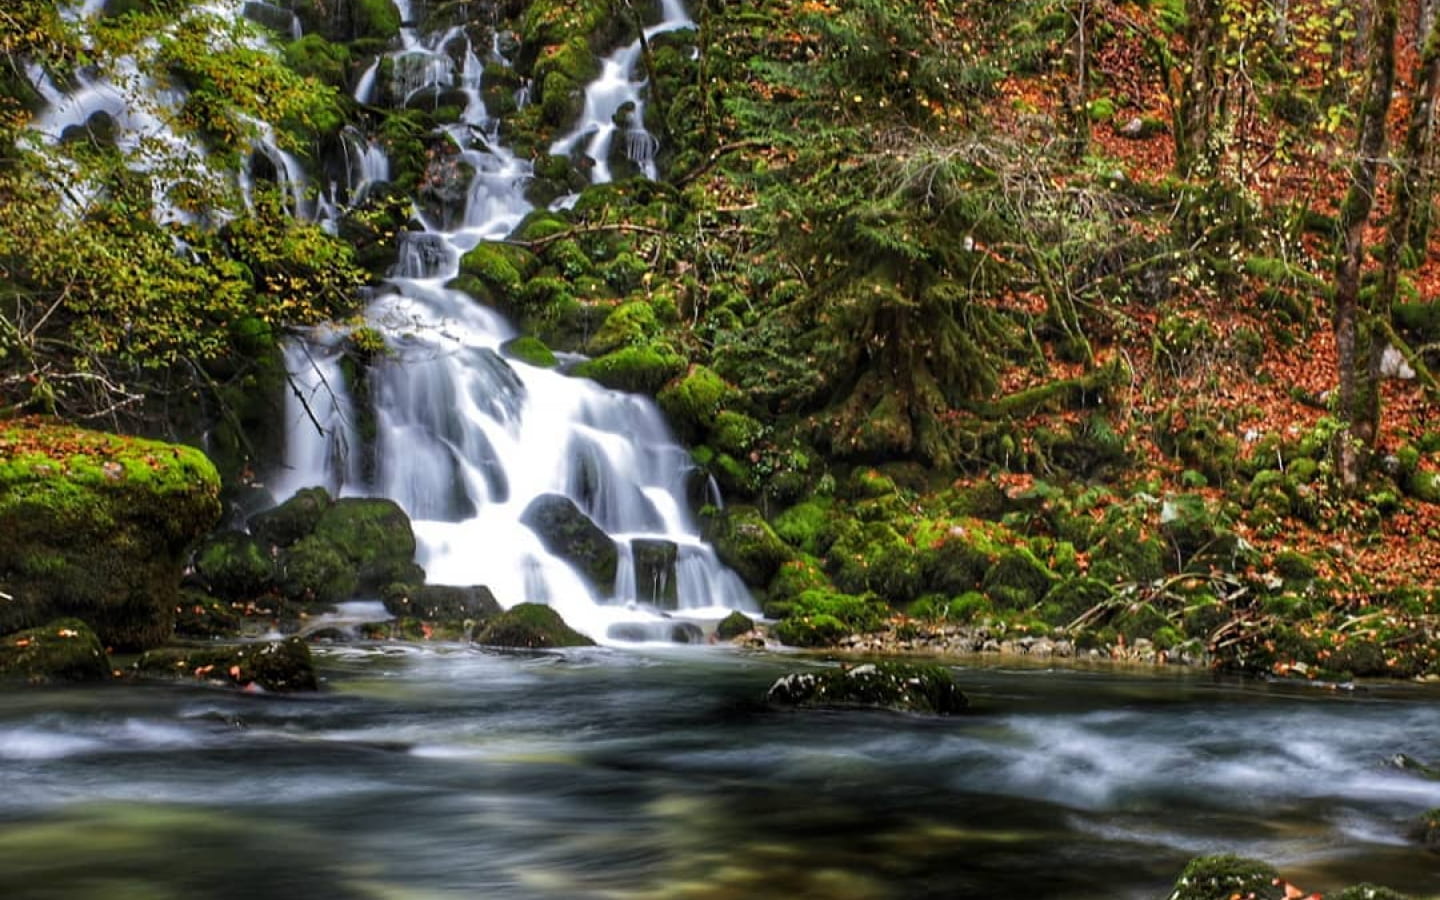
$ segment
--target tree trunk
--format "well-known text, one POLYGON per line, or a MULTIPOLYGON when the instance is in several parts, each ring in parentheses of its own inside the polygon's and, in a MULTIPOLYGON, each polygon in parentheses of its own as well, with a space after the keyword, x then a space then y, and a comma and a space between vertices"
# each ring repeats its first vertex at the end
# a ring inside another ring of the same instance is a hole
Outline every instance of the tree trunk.
POLYGON ((1391 101, 1394 77, 1397 0, 1378 0, 1370 28, 1372 38, 1366 99, 1361 113, 1359 142, 1351 169, 1351 183, 1340 212, 1339 226, 1342 245, 1338 254, 1333 319, 1339 375, 1339 413, 1343 426, 1337 438, 1335 450, 1341 482, 1346 491, 1357 488, 1366 460, 1361 451, 1373 441, 1373 433, 1366 435, 1363 424, 1371 419, 1366 407, 1376 388, 1368 379, 1369 362, 1368 337, 1362 332, 1359 305, 1360 274, 1364 256, 1364 232, 1373 207, 1378 168, 1386 137, 1385 124, 1391 101), (1365 369, 1362 382, 1361 359, 1365 369))
POLYGON ((1177 73, 1179 80, 1174 126, 1177 174, 1183 178, 1213 175, 1215 159, 1214 134, 1216 116, 1224 89, 1221 70, 1224 51, 1224 28, 1220 21, 1222 0, 1186 0, 1186 23, 1185 30, 1187 57, 1177 73))
POLYGON ((1089 51, 1089 0, 1073 0, 1071 16, 1073 28, 1066 52, 1072 77, 1067 91, 1066 106, 1070 120, 1070 153, 1073 159, 1081 159, 1087 151, 1091 136, 1091 130, 1088 106, 1089 51))

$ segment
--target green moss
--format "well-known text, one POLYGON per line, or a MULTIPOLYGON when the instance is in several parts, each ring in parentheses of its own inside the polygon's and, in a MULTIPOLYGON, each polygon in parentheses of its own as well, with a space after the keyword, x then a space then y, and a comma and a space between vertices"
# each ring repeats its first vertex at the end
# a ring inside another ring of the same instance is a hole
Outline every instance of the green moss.
POLYGON ((391 0, 351 0, 355 37, 388 40, 398 37, 402 23, 398 9, 391 0))
POLYGON ((754 627, 754 621, 738 610, 731 613, 719 622, 716 628, 716 636, 722 640, 729 640, 752 631, 754 627))
POLYGON ((601 355, 629 345, 643 344, 659 333, 660 326, 650 305, 643 301, 631 301, 620 305, 610 312, 600 329, 587 344, 587 351, 593 354, 601 355))
POLYGON ((1027 548, 1007 548, 1001 552, 994 564, 986 571, 982 583, 985 593, 991 597, 999 608, 1021 609, 1032 606, 1045 596, 1057 580, 1053 572, 1027 548))
POLYGON ((872 591, 897 604, 907 603, 926 591, 921 557, 911 543, 888 523, 877 521, 854 525, 842 531, 829 552, 830 572, 837 586, 851 594, 872 591))
POLYGON ((522 336, 507 342, 502 348, 505 354, 524 363, 541 368, 551 368, 559 364, 556 356, 546 344, 538 338, 531 336, 522 336))
POLYGON ((312 535, 301 539, 285 550, 278 559, 279 587, 286 597, 300 602, 328 605, 349 599, 358 589, 359 581, 352 566, 341 551, 328 540, 312 535))
POLYGON ((343 556, 362 589, 377 590, 382 586, 397 582, 417 582, 423 580, 423 574, 413 562, 416 544, 409 518, 397 504, 388 499, 344 498, 333 503, 321 516, 315 527, 313 538, 327 543, 343 556))
POLYGON ((519 293, 525 278, 534 265, 534 257, 522 248, 498 243, 482 242, 463 255, 460 264, 460 273, 477 278, 489 288, 507 297, 519 293))
POLYGON ((303 76, 311 77, 337 88, 346 89, 351 58, 348 48, 343 45, 331 43, 319 34, 307 34, 288 44, 284 49, 285 60, 288 66, 303 76))
POLYGON ((764 587, 775 577, 783 563, 793 558, 794 554, 774 532, 759 510, 751 506, 733 505, 717 512, 705 521, 705 537, 713 543, 721 561, 732 568, 751 587, 764 587))
POLYGON ((806 591, 816 589, 833 589, 833 585, 816 562, 808 557, 784 561, 768 585, 767 616, 773 604, 780 603, 786 604, 784 610, 779 610, 779 615, 783 615, 795 598, 806 591))
POLYGON ((814 707, 863 707, 943 715, 961 712, 968 706, 968 700, 960 690, 951 671, 943 666, 883 662, 790 674, 776 681, 766 694, 769 702, 787 706, 814 707))
POLYGON ((477 643, 493 646, 524 648, 549 648, 593 645, 594 641, 570 628, 554 610, 543 604, 521 603, 491 619, 475 638, 477 643))
POLYGON ((77 619, 67 618, 52 621, 42 626, 12 633, 0 638, 0 681, 39 684, 61 681, 87 681, 104 680, 111 675, 110 662, 99 639, 87 624, 77 619))
POLYGON ((811 589, 803 592, 793 600, 788 616, 775 626, 775 634, 782 642, 794 646, 826 646, 849 634, 875 630, 886 620, 892 611, 884 602, 872 594, 855 595, 820 589, 811 589))
POLYGON ((107 645, 130 648, 154 645, 170 634, 182 568, 195 541, 212 527, 219 515, 219 477, 210 461, 196 449, 26 420, 0 425, 0 590, 14 598, 0 605, 0 631, 29 627, 60 617, 73 616, 88 623, 107 645))
POLYGON ((747 455, 755 446, 765 433, 765 426, 752 417, 730 410, 723 410, 716 416, 711 436, 711 443, 719 449, 737 456, 747 455))
POLYGON ((694 440, 707 433, 714 424, 717 413, 726 402, 737 394, 736 390, 710 368, 702 365, 692 365, 684 376, 665 386, 656 397, 671 424, 682 436, 694 440))
POLYGON ((1263 862, 1227 854, 1194 858, 1189 862, 1176 882, 1167 900, 1231 900, 1234 896, 1252 897, 1256 900, 1282 900, 1284 892, 1277 884, 1279 877, 1275 869, 1263 862))
POLYGON ((824 555, 836 538, 832 523, 832 504, 828 501, 812 499, 792 506, 775 518, 773 525, 776 534, 791 545, 809 554, 824 555))
POLYGON ((249 535, 238 532, 223 532, 208 539, 195 554, 195 568, 215 595, 224 599, 243 600, 254 598, 275 585, 275 565, 269 554, 249 535))
POLYGON ((333 502, 329 494, 322 486, 298 490, 294 495, 278 506, 251 516, 246 523, 256 539, 273 548, 287 547, 313 533, 321 517, 333 502))
POLYGON ((590 378, 609 388, 623 391, 653 394, 685 368, 686 361, 665 344, 628 346, 595 359, 585 361, 573 369, 571 373, 579 377, 590 378))

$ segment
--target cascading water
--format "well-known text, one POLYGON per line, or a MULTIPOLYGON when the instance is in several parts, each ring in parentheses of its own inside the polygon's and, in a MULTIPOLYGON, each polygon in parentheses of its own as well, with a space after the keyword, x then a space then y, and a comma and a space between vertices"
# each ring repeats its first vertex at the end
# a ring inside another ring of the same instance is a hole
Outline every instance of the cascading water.
MULTIPOLYGON (((608 182, 612 177, 609 161, 613 141, 622 127, 616 121, 617 115, 628 106, 630 111, 623 129, 624 153, 647 177, 653 179, 657 176, 654 160, 659 141, 644 128, 645 101, 643 93, 645 81, 636 79, 636 69, 643 51, 643 42, 638 38, 634 41, 618 49, 602 61, 602 74, 585 89, 584 112, 575 128, 554 142, 550 153, 569 157, 584 142, 583 152, 591 162, 591 178, 594 183, 608 182)), ((660 22, 643 30, 647 41, 660 34, 694 26, 681 0, 662 0, 662 18, 660 22)))
MULTIPOLYGON (((411 515, 419 544, 418 559, 432 583, 488 586, 504 606, 526 601, 549 603, 573 626, 598 639, 672 639, 676 628, 668 613, 704 620, 755 606, 743 584, 704 543, 683 499, 691 463, 685 450, 674 443, 654 403, 507 357, 504 347, 515 331, 501 316, 445 285, 458 273, 460 255, 482 241, 504 239, 532 208, 523 196, 532 168, 498 143, 498 124, 488 115, 479 92, 482 66, 459 28, 427 38, 416 32, 408 6, 401 4, 403 45, 394 55, 391 95, 402 104, 424 90, 462 91, 468 101, 459 123, 443 129, 472 175, 460 216, 427 217, 416 211, 425 229, 405 235, 386 288, 365 313, 368 324, 384 336, 387 351, 371 363, 363 383, 366 398, 351 397, 341 364, 344 334, 324 329, 288 349, 287 362, 299 392, 289 400, 287 467, 271 484, 279 498, 316 483, 342 495, 382 495, 394 499, 411 515), (593 586, 565 561, 551 553, 520 517, 534 500, 547 494, 567 497, 615 541, 619 563, 614 584, 593 586), (444 48, 463 38, 466 48, 458 68, 444 48)), ((666 20, 655 31, 689 22, 677 2, 666 0, 666 20)), ((363 84, 357 94, 373 95, 374 87, 363 84)))

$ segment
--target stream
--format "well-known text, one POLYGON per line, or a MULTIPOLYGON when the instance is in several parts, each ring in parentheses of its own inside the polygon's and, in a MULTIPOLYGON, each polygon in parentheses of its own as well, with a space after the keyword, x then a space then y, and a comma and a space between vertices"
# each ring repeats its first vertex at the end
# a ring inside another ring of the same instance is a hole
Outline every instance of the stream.
POLYGON ((975 709, 963 717, 933 718, 858 711, 780 711, 762 704, 767 685, 781 672, 817 662, 717 648, 592 649, 542 654, 500 653, 459 646, 348 645, 316 649, 325 690, 313 696, 243 695, 198 686, 123 684, 0 694, 0 861, 7 897, 666 898, 1161 897, 1189 856, 1231 851, 1266 859, 1307 890, 1328 890, 1366 879, 1421 895, 1440 892, 1440 866, 1405 833, 1420 812, 1440 805, 1440 785, 1386 764, 1398 752, 1433 761, 1440 739, 1440 706, 1435 688, 1400 685, 1345 692, 1218 680, 1209 675, 961 666, 956 672, 975 709))

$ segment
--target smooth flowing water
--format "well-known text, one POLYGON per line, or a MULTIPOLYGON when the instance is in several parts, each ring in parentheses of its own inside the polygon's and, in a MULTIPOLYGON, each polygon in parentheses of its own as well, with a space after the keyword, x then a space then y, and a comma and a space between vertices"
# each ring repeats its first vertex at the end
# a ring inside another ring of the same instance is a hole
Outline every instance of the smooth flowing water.
POLYGON ((1440 866, 1404 834, 1419 812, 1440 805, 1440 784, 1386 766, 1396 752, 1432 759, 1440 742, 1440 694, 1407 686, 1339 694, 1301 688, 1225 683, 1194 673, 1163 677, 987 668, 958 671, 976 711, 950 720, 866 712, 799 712, 768 709, 760 702, 771 679, 797 660, 697 648, 663 654, 603 649, 539 655, 507 655, 466 648, 344 647, 319 651, 325 691, 310 697, 250 696, 190 686, 121 686, 0 694, 0 861, 7 897, 765 898, 1158 898, 1190 855, 1228 850, 1268 858, 1309 891, 1370 879, 1421 895, 1440 893, 1440 866))

